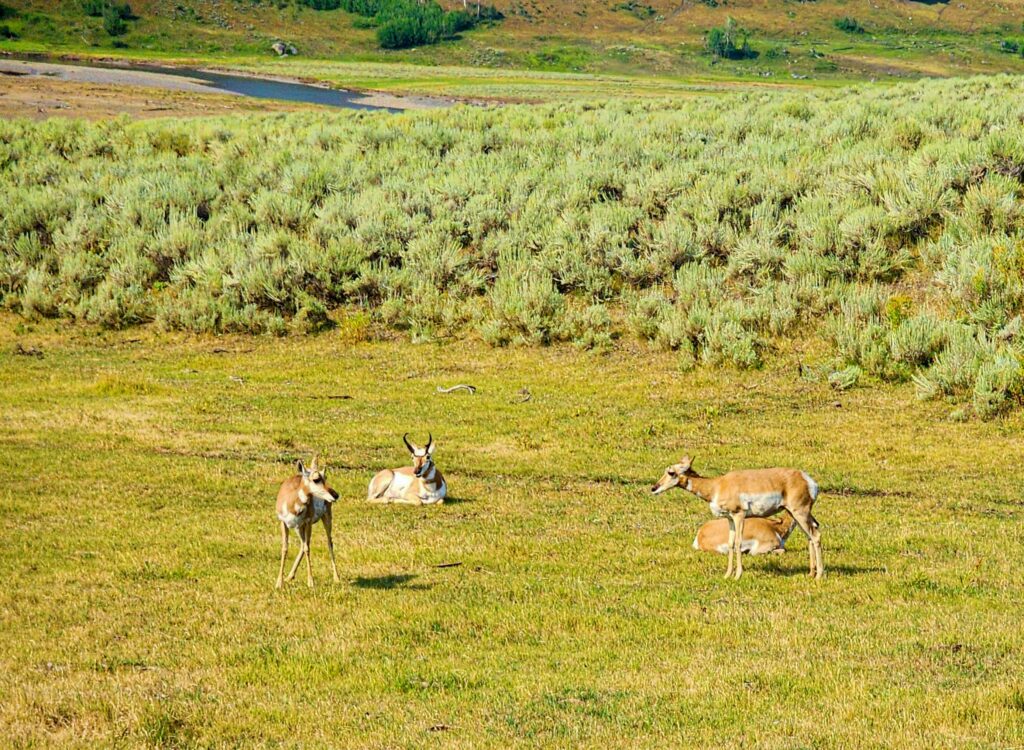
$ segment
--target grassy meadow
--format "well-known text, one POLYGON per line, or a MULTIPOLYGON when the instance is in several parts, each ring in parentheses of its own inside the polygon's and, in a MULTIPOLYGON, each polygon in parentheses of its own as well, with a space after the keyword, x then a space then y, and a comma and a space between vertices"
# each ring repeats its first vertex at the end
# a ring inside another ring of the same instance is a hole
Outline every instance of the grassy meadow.
POLYGON ((796 361, 825 356, 826 345, 812 341, 768 372, 700 369, 680 374, 674 355, 638 343, 601 356, 567 347, 497 349, 470 342, 366 341, 350 326, 311 337, 210 336, 137 329, 116 333, 57 322, 30 324, 7 315, 0 320, 0 504, 4 508, 0 603, 0 732, 6 747, 552 747, 1009 748, 1024 745, 1024 657, 1020 648, 1022 517, 1019 461, 1024 445, 1020 413, 992 422, 954 423, 935 405, 916 406, 910 385, 887 385, 842 393, 798 377, 796 361), (689 546, 708 509, 681 490, 652 498, 648 486, 685 450, 707 474, 742 466, 794 465, 808 470, 823 486, 815 514, 822 524, 827 579, 807 580, 807 540, 794 534, 786 555, 753 558, 741 582, 723 581, 725 557, 697 553, 689 546), (329 482, 342 494, 334 514, 341 584, 331 584, 322 528, 313 533, 314 590, 299 582, 274 592, 278 545, 272 498, 294 459, 318 452, 329 461, 329 482), (409 429, 422 440, 432 430, 452 497, 442 508, 372 507, 361 500, 373 471, 406 462, 400 435, 409 429), (477 395, 436 393, 456 381, 475 384, 477 395))
MULTIPOLYGON (((1021 637, 1024 414, 1024 79, 1006 76, 811 89, 806 71, 840 79, 840 54, 857 59, 855 75, 897 64, 914 75, 976 69, 1012 27, 1001 4, 981 26, 959 7, 795 3, 783 16, 752 2, 682 6, 498 3, 507 20, 432 48, 383 56, 346 14, 271 3, 139 2, 114 54, 199 60, 388 90, 554 103, 391 113, 318 111, 150 120, 0 119, 0 568, 0 747, 202 748, 401 747, 1024 748, 1024 654, 1021 637), (723 581, 726 559, 690 548, 708 508, 680 490, 653 498, 649 486, 686 452, 703 474, 777 465, 799 467, 817 479, 826 579, 807 579, 807 540, 796 532, 786 554, 748 559, 742 581, 723 581), (273 497, 295 463, 319 453, 339 494, 333 527, 342 582, 332 585, 322 527, 313 529, 314 590, 298 581, 275 593, 279 540, 273 497), (406 464, 403 432, 421 442, 432 432, 450 495, 441 508, 367 505, 366 484, 378 469, 406 464), (802 56, 712 63, 698 50, 704 24, 727 13, 802 56), (262 60, 268 37, 316 29, 299 60, 262 60), (857 15, 868 29, 844 44, 830 14, 857 15), (905 45, 896 12, 928 21, 905 45), (476 394, 436 392, 460 382, 477 386, 476 394), (605 37, 596 27, 630 16, 605 37)), ((99 18, 68 22, 69 4, 18 2, 1 49, 106 53, 99 18)))

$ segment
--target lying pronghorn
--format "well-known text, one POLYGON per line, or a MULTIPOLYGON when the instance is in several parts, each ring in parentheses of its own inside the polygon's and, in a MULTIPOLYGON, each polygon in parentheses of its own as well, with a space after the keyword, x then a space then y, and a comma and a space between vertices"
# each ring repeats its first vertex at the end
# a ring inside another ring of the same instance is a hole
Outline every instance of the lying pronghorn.
POLYGON ((326 484, 326 467, 318 468, 316 456, 308 469, 301 461, 297 461, 298 473, 283 482, 278 493, 276 507, 277 516, 281 523, 281 554, 279 574, 276 583, 277 588, 283 587, 283 580, 293 580, 301 560, 305 556, 307 564, 307 586, 313 586, 310 557, 310 542, 313 525, 322 519, 327 538, 334 582, 340 581, 335 562, 332 535, 332 505, 339 495, 326 484), (286 579, 284 577, 284 569, 288 546, 289 529, 295 529, 300 537, 301 548, 286 579))
POLYGON ((803 471, 780 468, 757 470, 735 471, 716 478, 704 478, 692 470, 692 458, 686 456, 678 463, 668 467, 663 475, 651 489, 656 495, 678 485, 709 503, 711 512, 718 517, 727 516, 729 521, 728 558, 727 578, 733 575, 733 560, 735 555, 735 578, 739 578, 743 571, 740 544, 744 536, 744 521, 746 517, 768 517, 786 509, 809 539, 810 575, 816 578, 823 577, 819 525, 810 512, 818 494, 818 485, 803 471))
MULTIPOLYGON (((742 553, 754 555, 785 552, 785 543, 795 524, 795 520, 789 515, 766 518, 754 517, 744 520, 743 537, 740 545, 742 553)), ((721 518, 703 523, 693 541, 693 549, 725 554, 729 552, 728 536, 729 532, 729 520, 721 518)))
POLYGON ((404 467, 392 470, 382 470, 371 481, 368 488, 368 500, 372 502, 412 504, 426 504, 443 503, 447 490, 445 480, 432 461, 435 444, 431 434, 425 448, 417 447, 409 441, 407 432, 402 438, 412 457, 413 463, 411 467, 404 467))

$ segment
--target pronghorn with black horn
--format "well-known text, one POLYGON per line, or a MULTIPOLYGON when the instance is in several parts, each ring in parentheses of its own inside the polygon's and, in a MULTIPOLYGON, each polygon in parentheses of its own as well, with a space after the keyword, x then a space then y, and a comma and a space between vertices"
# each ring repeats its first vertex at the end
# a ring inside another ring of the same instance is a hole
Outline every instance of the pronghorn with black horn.
POLYGON ((818 494, 818 486, 807 473, 792 469, 779 468, 735 471, 716 478, 703 478, 692 469, 692 459, 686 455, 679 463, 669 466, 651 490, 654 495, 678 486, 708 502, 712 515, 729 519, 729 558, 726 578, 733 576, 738 580, 743 572, 741 550, 741 544, 744 537, 744 522, 747 517, 769 517, 785 509, 809 538, 810 576, 821 579, 824 573, 820 541, 819 524, 810 512, 818 494))
POLYGON ((310 556, 310 543, 313 525, 322 520, 326 534, 334 582, 340 582, 335 560, 332 536, 332 505, 339 495, 326 484, 326 466, 318 468, 318 460, 315 456, 312 463, 307 469, 300 460, 295 464, 299 473, 282 482, 277 498, 276 511, 281 530, 281 553, 279 573, 276 583, 276 588, 281 588, 285 579, 290 581, 294 578, 302 557, 306 557, 307 569, 307 586, 313 586, 310 556), (288 547, 289 529, 296 529, 300 539, 300 550, 288 575, 284 578, 284 569, 288 547))
POLYGON ((386 468, 373 477, 368 488, 368 500, 372 502, 424 505, 428 504, 443 503, 447 490, 446 481, 431 459, 436 448, 431 433, 426 446, 421 448, 410 442, 406 433, 403 440, 412 457, 412 466, 391 470, 386 468))

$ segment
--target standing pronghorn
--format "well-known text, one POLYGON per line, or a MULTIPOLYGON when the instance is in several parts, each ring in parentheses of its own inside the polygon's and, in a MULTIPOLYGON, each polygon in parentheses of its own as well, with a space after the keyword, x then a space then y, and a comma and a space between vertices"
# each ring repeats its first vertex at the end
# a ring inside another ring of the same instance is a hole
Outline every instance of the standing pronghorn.
POLYGON ((820 579, 824 573, 821 551, 819 525, 810 512, 818 494, 818 486, 806 472, 782 468, 736 471, 714 478, 703 478, 692 469, 692 459, 686 455, 679 463, 669 466, 663 475, 652 488, 652 493, 659 494, 675 486, 679 486, 708 502, 712 513, 718 517, 727 516, 730 524, 727 578, 733 575, 733 560, 735 555, 735 578, 739 579, 743 571, 740 547, 743 537, 744 518, 749 517, 768 517, 786 509, 809 539, 810 575, 820 579))
POLYGON ((310 543, 313 525, 322 519, 327 538, 334 582, 340 581, 336 566, 332 536, 332 505, 339 495, 326 484, 326 467, 318 468, 316 456, 308 469, 299 459, 296 465, 299 473, 285 480, 280 487, 276 504, 276 513, 281 525, 281 553, 279 573, 276 583, 276 588, 281 588, 284 580, 292 581, 304 555, 307 563, 307 586, 313 586, 310 556, 310 543), (296 529, 300 539, 300 550, 286 579, 283 574, 288 547, 289 529, 296 529))
POLYGON ((432 435, 428 435, 428 442, 425 448, 418 447, 410 442, 406 433, 403 440, 412 457, 413 463, 411 467, 404 467, 392 470, 386 469, 374 476, 368 487, 368 500, 372 502, 411 504, 426 504, 443 503, 447 490, 446 482, 433 463, 432 457, 435 447, 432 435))

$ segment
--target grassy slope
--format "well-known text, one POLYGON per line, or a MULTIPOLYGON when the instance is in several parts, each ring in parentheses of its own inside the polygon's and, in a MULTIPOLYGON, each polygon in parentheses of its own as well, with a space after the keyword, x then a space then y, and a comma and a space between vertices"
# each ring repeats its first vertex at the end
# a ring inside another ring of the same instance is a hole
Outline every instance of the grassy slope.
POLYGON ((1018 612, 1024 588, 1014 572, 1024 543, 1019 476, 1022 417, 991 423, 951 424, 933 407, 906 409, 911 389, 885 387, 841 396, 795 378, 795 364, 752 374, 674 371, 674 358, 640 349, 598 359, 566 350, 490 350, 471 344, 436 346, 347 342, 353 328, 311 339, 156 338, 145 330, 123 335, 24 327, 7 317, 0 324, 0 464, 3 468, 0 618, 0 734, 10 746, 330 746, 369 747, 650 746, 870 748, 1012 747, 1024 743, 1024 669, 1018 612), (667 462, 686 450, 710 473, 739 466, 800 465, 820 479, 827 579, 818 585, 805 579, 806 541, 794 536, 789 555, 752 560, 741 583, 723 582, 724 558, 698 555, 688 546, 707 509, 681 492, 651 499, 646 489, 667 462), (318 449, 328 455, 331 483, 343 494, 334 525, 344 583, 330 585, 321 528, 314 533, 315 591, 296 585, 274 594, 277 546, 272 497, 293 458, 318 449), (404 461, 400 433, 434 433, 455 502, 433 510, 368 506, 359 501, 373 470, 404 461), (473 382, 478 395, 438 396, 434 387, 473 382), (11 355, 16 342, 43 348, 43 359, 11 355), (529 404, 510 404, 521 385, 534 393, 529 404))
POLYGON ((567 4, 498 0, 497 4, 508 16, 501 24, 468 33, 458 42, 389 54, 377 48, 372 30, 353 28, 353 17, 343 11, 317 12, 304 7, 196 0, 171 3, 160 0, 138 0, 133 5, 140 18, 125 38, 129 49, 115 50, 98 19, 84 18, 75 4, 44 0, 8 0, 29 14, 8 23, 23 35, 21 41, 0 43, 0 48, 153 57, 172 57, 236 62, 267 58, 271 41, 282 38, 297 42, 304 58, 342 58, 352 61, 376 61, 627 74, 789 79, 792 74, 818 80, 892 76, 945 75, 1024 70, 1024 58, 997 52, 999 39, 1024 37, 1020 24, 1022 1, 939 4, 829 0, 811 3, 739 0, 712 8, 701 3, 650 1, 651 17, 639 18, 608 0, 567 4), (704 31, 721 23, 730 15, 753 32, 754 46, 764 54, 755 61, 711 63, 701 52, 704 31), (832 27, 835 18, 854 15, 870 32, 862 35, 845 34, 832 27), (768 51, 784 49, 789 55, 768 56, 768 51), (46 15, 30 22, 32 12, 46 15))

